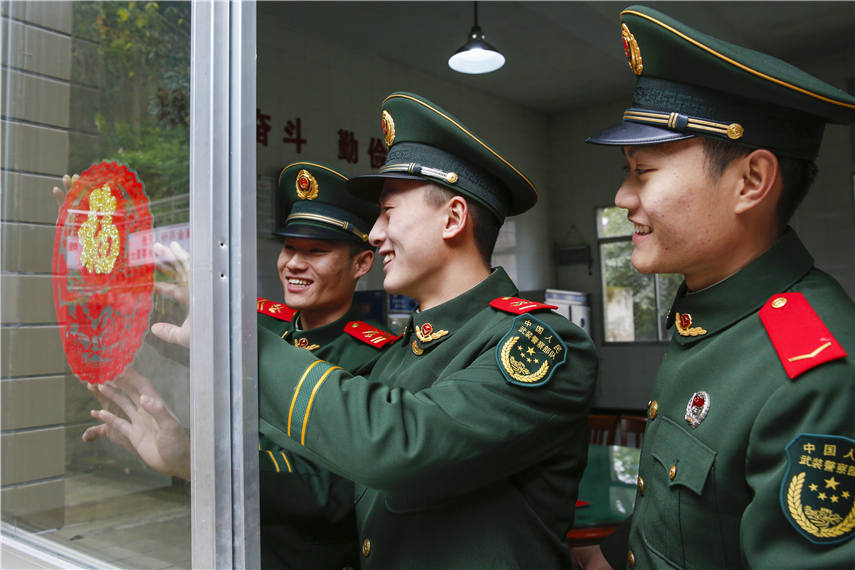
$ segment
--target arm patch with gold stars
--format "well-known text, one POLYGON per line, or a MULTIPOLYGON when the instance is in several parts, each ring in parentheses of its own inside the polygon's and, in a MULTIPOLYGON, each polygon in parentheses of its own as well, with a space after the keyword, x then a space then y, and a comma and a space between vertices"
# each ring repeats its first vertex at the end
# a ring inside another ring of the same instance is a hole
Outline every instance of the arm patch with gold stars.
POLYGON ((490 302, 491 307, 507 312, 515 314, 522 314, 537 310, 553 309, 557 309, 557 306, 551 305, 514 297, 499 297, 490 302))
POLYGON ((789 378, 794 379, 801 374, 823 363, 845 357, 847 353, 831 334, 825 325, 801 293, 784 293, 773 295, 759 311, 759 316, 789 378))
POLYGON ((555 370, 566 361, 566 346, 562 339, 549 325, 530 315, 522 315, 515 318, 510 329, 499 342, 496 351, 497 362, 505 378, 509 383, 526 387, 536 387, 544 385, 550 380, 555 370))
POLYGON ((814 544, 829 545, 843 542, 855 536, 855 440, 842 436, 799 433, 787 446, 787 471, 782 481, 780 496, 780 503, 784 515, 794 528, 805 538, 814 544))
POLYGON ((290 322, 297 311, 289 307, 283 303, 274 302, 257 296, 257 312, 284 321, 290 322))
POLYGON ((345 332, 355 338, 380 350, 386 346, 394 343, 399 337, 370 325, 361 321, 350 321, 345 326, 345 332))

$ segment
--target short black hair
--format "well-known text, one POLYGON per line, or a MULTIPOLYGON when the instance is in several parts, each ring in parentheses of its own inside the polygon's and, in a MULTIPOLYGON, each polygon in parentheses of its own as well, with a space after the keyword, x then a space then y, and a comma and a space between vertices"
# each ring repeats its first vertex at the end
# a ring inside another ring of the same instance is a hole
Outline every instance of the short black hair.
MULTIPOLYGON (((789 222, 795 211, 806 195, 818 172, 816 164, 812 161, 785 156, 774 153, 777 158, 782 182, 782 188, 777 207, 776 216, 779 229, 783 230, 789 222)), ((705 155, 707 172, 716 179, 720 178, 729 164, 734 160, 747 155, 756 149, 719 139, 701 136, 705 155)))
POLYGON ((425 196, 427 203, 436 207, 445 203, 457 194, 466 200, 473 223, 473 230, 476 246, 486 266, 490 268, 492 255, 502 222, 485 206, 473 199, 436 184, 429 184, 425 196))

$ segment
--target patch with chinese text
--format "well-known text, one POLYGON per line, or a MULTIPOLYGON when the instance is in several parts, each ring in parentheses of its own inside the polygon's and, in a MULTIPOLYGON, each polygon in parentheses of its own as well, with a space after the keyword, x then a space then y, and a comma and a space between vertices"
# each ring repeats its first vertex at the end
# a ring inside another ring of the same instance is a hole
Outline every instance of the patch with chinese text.
POLYGON ((855 440, 843 436, 808 434, 802 433, 792 440, 786 449, 788 462, 786 474, 782 482, 780 498, 782 510, 786 518, 803 537, 815 544, 835 544, 852 538, 855 534, 855 440))
POLYGON ((101 162, 86 169, 68 192, 58 214, 52 259, 54 303, 64 351, 72 371, 82 380, 92 384, 110 381, 130 364, 143 339, 151 312, 154 264, 137 259, 153 260, 152 220, 147 195, 135 172, 126 166, 115 162, 101 162), (137 255, 132 243, 146 250, 145 255, 137 255))
POLYGON ((566 361, 566 346, 560 336, 547 324, 529 315, 522 315, 515 318, 509 331, 498 344, 496 354, 499 367, 508 382, 519 386, 534 387, 546 385, 556 369, 566 361))

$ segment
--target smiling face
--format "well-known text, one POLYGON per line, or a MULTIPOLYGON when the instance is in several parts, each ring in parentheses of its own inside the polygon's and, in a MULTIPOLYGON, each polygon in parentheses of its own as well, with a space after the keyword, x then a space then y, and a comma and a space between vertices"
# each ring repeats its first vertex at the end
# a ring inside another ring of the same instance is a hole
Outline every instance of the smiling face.
POLYGON ((367 250, 352 256, 350 244, 343 240, 327 240, 287 237, 278 258, 277 267, 283 288, 285 304, 301 312, 304 328, 314 328, 333 321, 349 310, 357 280, 370 269, 373 253, 367 250))
POLYGON ((429 183, 408 180, 388 179, 385 183, 380 199, 381 212, 369 235, 369 241, 378 248, 378 253, 383 261, 384 277, 384 288, 388 293, 408 295, 420 301, 432 292, 438 290, 442 277, 441 267, 445 261, 442 234, 446 219, 442 207, 429 204, 425 196, 429 183))
POLYGON ((729 167, 717 180, 709 174, 701 139, 692 139, 656 145, 623 147, 629 173, 615 196, 615 205, 628 210, 628 219, 634 224, 632 264, 642 273, 683 273, 690 289, 696 290, 720 281, 738 269, 729 260, 731 252, 738 247, 738 221, 734 211, 734 192, 730 191, 736 182, 734 174, 729 167))

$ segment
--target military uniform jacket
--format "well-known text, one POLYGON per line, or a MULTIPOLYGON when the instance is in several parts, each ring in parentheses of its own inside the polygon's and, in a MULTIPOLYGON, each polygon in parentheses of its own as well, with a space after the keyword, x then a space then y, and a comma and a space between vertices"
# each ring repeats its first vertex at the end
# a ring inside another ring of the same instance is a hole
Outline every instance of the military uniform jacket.
MULTIPOLYGON (((518 291, 502 269, 495 269, 491 276, 464 294, 437 307, 414 314, 401 339, 384 352, 368 378, 353 375, 283 345, 283 367, 267 356, 259 362, 260 430, 279 443, 356 482, 356 506, 364 568, 568 568, 570 561, 564 536, 571 524, 579 479, 586 463, 588 410, 595 379, 597 361, 591 340, 584 331, 538 304, 510 298, 518 291), (290 388, 271 392, 272 385, 290 388)), ((258 339, 264 355, 275 336, 258 339)))
MULTIPOLYGON (((266 568, 339 568, 359 562, 355 520, 352 513, 353 497, 353 483, 283 449, 261 434, 259 440, 261 535, 262 566, 266 568)), ((384 348, 396 338, 381 329, 377 323, 359 321, 359 313, 353 308, 344 316, 327 325, 308 330, 298 329, 299 313, 284 304, 258 298, 257 305, 259 330, 270 331, 286 342, 307 350, 356 374, 369 370, 384 348)))
POLYGON ((788 229, 772 249, 724 282, 688 295, 683 284, 669 316, 678 326, 654 384, 640 466, 638 489, 629 540, 629 562, 637 568, 852 568, 855 564, 855 506, 855 439, 855 306, 835 280, 812 266, 814 262, 793 231, 788 229))

